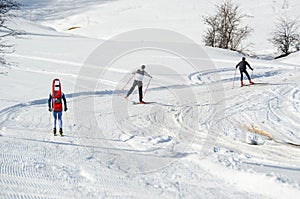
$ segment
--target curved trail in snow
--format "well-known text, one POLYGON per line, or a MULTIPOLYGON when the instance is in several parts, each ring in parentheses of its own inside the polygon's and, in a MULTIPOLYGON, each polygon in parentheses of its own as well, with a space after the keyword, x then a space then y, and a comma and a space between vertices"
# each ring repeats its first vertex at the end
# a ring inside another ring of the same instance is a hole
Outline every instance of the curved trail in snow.
POLYGON ((214 150, 217 156, 217 161, 224 164, 229 167, 238 168, 251 168, 257 170, 264 170, 257 167, 260 165, 265 168, 272 168, 279 173, 284 173, 293 179, 299 180, 296 173, 300 171, 299 153, 300 147, 300 126, 298 121, 300 121, 299 108, 300 91, 299 86, 295 83, 290 83, 282 82, 284 76, 289 76, 289 73, 294 73, 294 69, 285 73, 281 68, 268 72, 269 68, 260 67, 256 75, 251 76, 255 82, 263 81, 267 84, 259 84, 248 87, 240 88, 238 84, 239 74, 235 78, 236 83, 234 88, 232 88, 234 69, 224 69, 191 74, 189 78, 196 84, 202 85, 204 80, 213 84, 218 83, 224 83, 227 85, 226 98, 226 107, 224 107, 225 116, 223 125, 218 128, 224 130, 214 150), (217 82, 210 78, 213 73, 221 73, 221 80, 217 82), (246 143, 259 147, 259 151, 253 149, 246 143), (284 166, 292 163, 295 167, 284 166), (271 84, 266 82, 272 81, 271 84))
MULTIPOLYGON (((116 176, 111 177, 103 171, 92 176, 89 175, 91 168, 85 166, 78 170, 77 164, 88 161, 98 164, 112 172, 130 174, 164 168, 178 160, 203 153, 203 144, 206 140, 208 132, 206 124, 215 123, 214 117, 210 117, 212 105, 205 97, 201 97, 197 104, 182 103, 178 105, 176 99, 168 90, 176 89, 180 90, 191 86, 202 95, 205 84, 225 84, 227 88, 225 99, 226 103, 224 109, 225 115, 224 122, 217 123, 220 132, 210 146, 214 148, 216 156, 211 156, 220 164, 237 169, 246 168, 256 168, 255 164, 276 168, 281 171, 299 172, 299 148, 287 145, 280 145, 269 140, 264 136, 259 137, 258 143, 260 150, 252 150, 252 146, 247 144, 247 136, 255 136, 245 127, 254 127, 269 133, 272 138, 282 143, 299 143, 299 114, 300 92, 297 84, 284 84, 280 82, 257 87, 231 88, 233 79, 232 75, 234 69, 222 69, 189 74, 191 85, 170 85, 170 87, 153 87, 149 90, 155 98, 149 98, 155 103, 147 105, 134 105, 117 96, 121 100, 119 106, 126 104, 129 108, 128 117, 113 123, 117 113, 112 111, 108 106, 117 92, 110 90, 91 92, 82 92, 66 95, 70 105, 75 101, 83 101, 92 98, 97 102, 94 112, 85 114, 95 114, 99 124, 77 122, 71 112, 68 120, 64 118, 66 136, 62 138, 52 136, 50 130, 52 125, 47 113, 47 98, 17 104, 6 108, 0 111, 0 123, 2 128, 0 138, 6 140, 0 145, 7 150, 0 153, 3 162, 0 166, 0 171, 3 178, 0 182, 1 186, 11 188, 21 184, 22 190, 17 194, 12 190, 5 192, 7 197, 19 197, 23 196, 48 198, 48 193, 33 193, 37 190, 44 189, 52 192, 56 196, 65 189, 69 192, 62 197, 78 197, 77 193, 97 193, 97 188, 93 187, 94 183, 106 185, 103 189, 110 193, 120 181, 116 176), (195 131, 190 124, 186 124, 187 118, 199 118, 199 131, 195 131), (222 78, 216 82, 212 77, 216 73, 220 73, 222 78), (58 163, 65 157, 69 157, 68 162, 58 163), (150 161, 159 165, 143 165, 150 161), (276 165, 275 159, 281 162, 281 166, 276 165), (295 167, 288 166, 294 160, 295 167), (80 183, 84 184, 84 191, 79 191, 82 187, 80 183), (285 151, 295 155, 291 158, 285 151), (29 149, 27 142, 33 143, 29 149), (16 151, 22 151, 18 156, 16 151), (25 179, 30 179, 28 184, 25 179), (86 132, 81 130, 88 128, 86 132)), ((260 78, 266 81, 279 75, 284 75, 281 70, 270 73, 261 68, 262 72, 256 75, 253 79, 260 78)), ((141 186, 133 183, 119 187, 119 194, 126 191, 135 194, 133 186, 141 186)), ((122 183, 129 182, 131 178, 123 178, 122 183)), ((209 153, 213 153, 212 148, 208 148, 209 153)), ((208 92, 223 92, 218 90, 208 92)))

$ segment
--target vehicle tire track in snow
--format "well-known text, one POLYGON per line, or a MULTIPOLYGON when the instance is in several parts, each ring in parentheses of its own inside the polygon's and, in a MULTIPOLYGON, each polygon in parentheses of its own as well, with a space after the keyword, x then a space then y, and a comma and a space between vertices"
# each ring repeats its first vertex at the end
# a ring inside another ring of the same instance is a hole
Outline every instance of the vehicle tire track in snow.
MULTIPOLYGON (((0 175, 1 173, 0 185, 2 188, 0 191, 0 195, 4 196, 7 198, 53 198, 53 196, 66 197, 71 197, 77 195, 69 188, 74 187, 74 180, 70 181, 66 180, 66 177, 60 177, 65 175, 58 166, 53 167, 48 161, 45 152, 40 150, 42 145, 38 146, 34 145, 29 146, 27 142, 24 143, 20 142, 11 141, 3 137, 0 144, 3 151, 0 152, 0 175)), ((54 161, 52 164, 55 165, 54 161)))
MULTIPOLYGON (((0 185, 0 196, 7 198, 69 198, 80 197, 82 192, 88 195, 89 191, 83 191, 84 187, 78 189, 82 180, 76 173, 75 165, 71 163, 62 161, 64 158, 65 150, 70 151, 77 150, 77 145, 61 144, 67 141, 73 142, 73 138, 64 137, 62 142, 58 141, 61 137, 54 137, 49 131, 49 134, 45 133, 52 125, 47 117, 49 113, 47 110, 47 99, 39 99, 30 101, 26 103, 19 103, 1 110, 0 113, 1 137, 0 148, 5 149, 0 152, 0 172, 1 176, 0 185), (49 141, 44 141, 50 138, 49 141), (47 144, 53 142, 51 145, 47 144)), ((91 93, 77 93, 68 96, 76 101, 79 96, 91 95, 91 93)), ((99 95, 110 94, 106 92, 100 92, 99 95)), ((84 147, 80 145, 81 150, 85 151, 84 147)), ((81 161, 79 157, 77 161, 81 161)))
MULTIPOLYGON (((0 191, 0 195, 10 198, 12 193, 12 198, 39 198, 54 198, 58 197, 67 198, 80 197, 82 191, 88 195, 90 189, 94 193, 98 193, 104 197, 106 194, 112 196, 117 195, 112 190, 128 194, 128 196, 136 196, 135 188, 129 186, 133 184, 128 178, 123 179, 102 175, 98 175, 95 181, 85 183, 83 187, 80 187, 80 181, 90 181, 84 176, 78 175, 74 166, 69 163, 62 161, 65 153, 64 150, 76 150, 87 151, 85 145, 90 148, 89 152, 102 153, 102 159, 96 159, 99 163, 105 167, 114 168, 116 172, 127 173, 131 169, 127 159, 120 159, 119 156, 124 152, 120 144, 116 149, 112 148, 103 142, 99 147, 98 142, 94 145, 94 140, 82 137, 78 140, 80 148, 76 144, 60 144, 70 139, 68 136, 61 139, 45 133, 37 133, 43 132, 50 126, 46 112, 47 103, 47 99, 40 99, 24 103, 20 103, 6 108, 0 111, 0 122, 2 127, 3 135, 0 139, 4 140, 7 146, 3 147, 8 150, 0 154, 0 160, 3 162, 0 167, 1 174, 3 173, 3 187, 8 188, 0 191), (35 153, 34 148, 22 148, 27 146, 29 141, 31 146, 35 146, 47 150, 35 153), (98 185, 104 186, 95 188, 90 184, 96 181, 98 185), (129 170, 124 170, 123 165, 127 166, 129 170), (27 179, 29 183, 25 183, 23 179, 27 179), (100 192, 98 190, 105 191, 105 194, 100 192), (14 188, 19 184, 19 189, 14 188), (20 141, 25 144, 19 145, 20 141), (11 140, 16 140, 16 142, 11 142, 11 140), (19 155, 18 151, 23 151, 19 155), (42 113, 45 108, 45 114, 42 113), (31 114, 34 112, 40 114, 31 114), (83 189, 89 189, 84 192, 83 189), (53 144, 46 144, 53 142, 53 144), (15 132, 21 132, 20 134, 15 132)), ((68 96, 74 100, 81 100, 82 96, 92 97, 99 96, 102 100, 111 97, 112 92, 99 92, 95 93, 90 92, 78 93, 68 96)), ((150 150, 141 150, 143 149, 130 152, 139 155, 154 153, 150 150)), ((90 127, 94 129, 95 123, 90 127)), ((129 150, 136 146, 126 148, 129 150)), ((136 183, 134 187, 141 186, 136 183)), ((81 160, 79 158, 75 162, 81 160)), ((114 175, 119 177, 119 174, 114 175)))

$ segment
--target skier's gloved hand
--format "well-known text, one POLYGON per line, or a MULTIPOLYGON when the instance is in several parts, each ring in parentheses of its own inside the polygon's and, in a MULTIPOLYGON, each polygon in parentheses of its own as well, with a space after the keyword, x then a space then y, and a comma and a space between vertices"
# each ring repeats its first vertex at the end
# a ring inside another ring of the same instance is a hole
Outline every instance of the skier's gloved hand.
POLYGON ((52 112, 52 108, 49 107, 48 111, 49 109, 49 112, 52 112))
POLYGON ((65 113, 68 109, 66 106, 64 109, 65 113))

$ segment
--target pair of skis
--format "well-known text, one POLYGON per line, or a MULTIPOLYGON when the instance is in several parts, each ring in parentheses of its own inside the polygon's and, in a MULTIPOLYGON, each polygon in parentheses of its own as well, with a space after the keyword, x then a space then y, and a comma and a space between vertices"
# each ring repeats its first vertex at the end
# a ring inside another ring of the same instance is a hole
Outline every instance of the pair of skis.
POLYGON ((134 100, 133 105, 142 104, 150 104, 150 102, 143 102, 145 101, 141 102, 135 102, 134 100))
MULTIPOLYGON (((232 90, 234 87, 234 83, 235 83, 237 68, 235 71, 233 80, 232 85, 232 90)), ((251 82, 253 83, 247 84, 242 84, 241 87, 246 86, 254 85, 256 83, 251 82)), ((251 79, 252 79, 253 74, 253 70, 252 69, 251 79)), ((251 80, 250 80, 250 81, 251 81, 251 80)))
POLYGON ((132 102, 133 105, 144 104, 150 104, 154 102, 144 102, 146 101, 139 102, 128 100, 128 98, 126 97, 124 97, 126 100, 132 102))

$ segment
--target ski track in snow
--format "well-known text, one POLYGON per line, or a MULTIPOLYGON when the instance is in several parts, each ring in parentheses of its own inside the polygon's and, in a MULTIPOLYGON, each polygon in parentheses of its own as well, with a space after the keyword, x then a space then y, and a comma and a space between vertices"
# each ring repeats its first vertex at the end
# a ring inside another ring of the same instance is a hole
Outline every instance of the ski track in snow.
MULTIPOLYGON (((299 86, 295 83, 281 82, 284 76, 290 76, 290 73, 295 73, 294 69, 285 73, 279 68, 271 73, 264 71, 268 68, 260 68, 258 74, 252 77, 254 81, 262 81, 269 82, 272 77, 272 83, 260 85, 261 84, 241 88, 237 84, 232 89, 232 83, 233 79, 234 69, 225 69, 190 74, 189 78, 196 84, 214 83, 224 83, 227 85, 226 98, 226 106, 224 110, 226 116, 224 125, 219 128, 224 130, 223 135, 220 136, 215 148, 216 160, 227 167, 242 169, 247 169, 251 168, 257 171, 264 171, 268 168, 273 168, 275 173, 280 176, 287 176, 287 178, 297 184, 299 177, 297 173, 300 171, 299 164, 300 137, 299 132, 300 128, 299 123, 300 116, 298 111, 299 97, 299 86), (243 142, 256 145, 260 145, 259 153, 250 149, 249 146, 244 146, 243 142), (210 75, 214 73, 220 73, 222 77, 221 80, 216 81, 210 78, 210 75), (241 91, 236 94, 230 94, 237 89, 241 91), (261 133, 270 136, 271 140, 267 137, 256 133, 261 133), (235 142, 235 147, 229 143, 233 141, 235 142), (285 165, 291 164, 295 165, 291 167, 285 165), (283 148, 279 152, 278 148, 283 148)), ((236 80, 240 79, 238 74, 236 80)))
MULTIPOLYGON (((5 108, 0 111, 1 137, 3 141, 5 150, 1 154, 2 163, 0 167, 3 187, 8 187, 8 190, 2 188, 4 197, 36 197, 47 198, 49 193, 54 196, 60 195, 60 192, 68 192, 68 195, 61 195, 61 198, 79 196, 75 194, 82 188, 78 184, 83 179, 78 179, 78 168, 69 163, 57 164, 56 159, 59 162, 68 151, 81 153, 88 148, 99 151, 105 151, 109 148, 100 148, 86 137, 80 140, 84 135, 76 134, 76 130, 81 127, 79 123, 75 129, 72 119, 65 121, 65 130, 67 134, 65 138, 52 137, 49 127, 52 124, 46 116, 47 98, 29 101, 25 103, 21 103, 5 108), (20 191, 14 192, 14 183, 19 183, 20 187, 20 191), (27 145, 33 143, 36 149, 30 149, 27 145), (41 146, 45 150, 35 153, 41 146), (40 179, 44 179, 38 184, 33 184, 40 179), (23 178, 32 183, 25 183, 23 178), (44 190, 44 192, 37 193, 38 190, 44 190), (18 154, 19 149, 23 154, 18 154), (33 112, 42 114, 32 114, 33 112)), ((161 111, 155 111, 148 114, 139 116, 134 118, 139 124, 148 123, 155 124, 156 128, 167 130, 166 132, 157 132, 156 136, 148 132, 140 132, 126 140, 118 139, 118 134, 114 139, 118 142, 122 142, 126 143, 126 148, 121 149, 143 154, 144 153, 151 155, 151 150, 156 148, 161 151, 157 154, 162 158, 179 157, 183 155, 174 151, 175 139, 178 143, 190 141, 188 136, 186 136, 190 129, 186 129, 178 132, 169 132, 173 125, 180 127, 185 116, 190 114, 192 110, 190 106, 175 107, 169 104, 157 103, 157 106, 165 106, 167 111, 165 116, 161 111), (139 146, 145 148, 145 151, 137 150, 139 146), (146 145, 150 144, 150 148, 146 145)), ((86 92, 71 94, 67 94, 68 101, 81 100, 86 98, 98 96, 100 100, 105 101, 114 94, 112 91, 99 91, 95 92, 86 92)), ((106 162, 100 163, 107 167, 112 167, 118 170, 124 171, 123 165, 114 165, 110 157, 106 162)), ((155 89, 155 92, 161 92, 167 88, 155 89)), ((123 180, 122 182, 126 190, 130 189, 123 180)), ((113 182, 111 186, 120 185, 120 182, 113 182)), ((110 184, 104 179, 100 184, 110 184)), ((73 161, 80 161, 80 157, 74 158, 73 161)), ((80 192, 88 193, 88 190, 80 190, 80 192)), ((109 156, 115 156, 113 151, 109 156)), ((118 151, 118 147, 111 150, 118 151)), ((111 196, 114 193, 106 193, 111 196)), ((90 126, 95 129, 92 124, 90 126)), ((108 191, 112 190, 108 187, 108 191)), ((134 196, 137 196, 135 192, 134 196)))
MULTIPOLYGON (((122 68, 109 68, 107 77, 98 82, 102 87, 95 91, 86 88, 81 92, 73 92, 66 93, 69 111, 63 114, 65 137, 53 136, 51 130, 53 120, 47 109, 47 98, 42 93, 38 93, 24 102, 14 98, 14 91, 23 92, 30 87, 26 84, 20 86, 19 75, 25 74, 30 77, 39 76, 38 80, 60 76, 72 87, 87 53, 98 41, 60 33, 30 23, 29 27, 34 29, 23 38, 19 38, 20 49, 7 57, 20 62, 20 66, 12 66, 8 72, 1 72, 0 81, 8 86, 6 80, 14 85, 3 89, 4 94, 1 100, 0 121, 0 198, 186 198, 296 198, 300 193, 300 134, 299 115, 300 94, 297 65, 251 59, 255 69, 251 76, 257 84, 239 88, 239 72, 234 69, 235 58, 240 59, 241 54, 213 49, 207 49, 218 68, 194 72, 182 70, 180 74, 186 82, 179 82, 160 71, 155 75, 145 100, 152 103, 145 105, 133 105, 131 101, 136 101, 137 91, 133 93, 127 102, 122 96, 125 92, 117 86, 126 82, 117 82, 129 72, 122 68), (74 104, 78 102, 88 105, 94 99, 94 110, 81 113, 87 118, 80 122, 74 114, 74 104), (180 100, 175 93, 192 89, 197 98, 195 103, 187 96, 180 100), (210 100, 211 92, 224 93, 224 98, 210 100), (160 85, 159 79, 164 79, 167 85, 160 85), (122 107, 128 107, 126 114, 121 112, 122 107), (96 123, 90 119, 93 115, 97 119, 96 123), (222 85, 223 87, 209 87, 209 85, 222 85), (61 53, 68 48, 68 53, 61 53), (64 41, 65 37, 71 40, 64 41), (116 99, 117 103, 111 103, 116 99)), ((55 20, 67 15, 61 7, 48 11, 48 3, 35 4, 40 9, 39 13, 33 13, 33 17, 49 15, 42 20, 55 20)), ((173 66, 179 58, 168 55, 151 57, 158 63, 167 63, 173 66)), ((115 8, 111 15, 137 9, 126 4, 115 8)), ((87 0, 86 3, 93 7, 95 0, 87 0)), ((73 7, 72 2, 65 3, 64 7, 73 7)), ((83 76, 87 81, 95 81, 88 76, 83 76)), ((132 57, 145 61, 146 57, 132 57)), ((92 70, 100 66, 88 65, 92 70)), ((82 9, 77 6, 72 13, 82 9)), ((104 1, 100 7, 110 1, 104 1)), ((30 3, 32 0, 22 0, 30 3)))
MULTIPOLYGON (((105 152, 105 148, 98 148, 94 142, 76 132, 80 128, 80 124, 76 124, 71 117, 65 124, 67 133, 65 138, 52 137, 49 127, 49 119, 43 115, 46 114, 47 98, 14 105, 0 111, 1 134, 2 146, 5 150, 1 152, 1 186, 5 192, 1 193, 6 198, 24 197, 34 197, 49 198, 49 192, 52 196, 71 197, 78 197, 78 193, 100 193, 92 187, 91 182, 95 183, 106 184, 107 188, 102 186, 101 190, 108 190, 103 194, 113 195, 109 187, 122 184, 122 188, 118 193, 122 193, 123 188, 130 189, 125 183, 126 179, 119 181, 107 181, 105 175, 98 179, 89 176, 88 172, 79 170, 75 162, 94 160, 90 153, 94 150, 105 152), (73 163, 57 163, 69 152, 78 156, 72 157, 73 163), (36 143, 30 149, 26 143, 36 143), (44 114, 32 114, 32 111, 39 112, 44 114), (84 161, 81 156, 83 152, 86 156, 84 161), (84 183, 84 188, 79 184, 84 183)), ((300 169, 286 166, 291 160, 289 156, 285 156, 285 150, 280 152, 276 143, 264 138, 261 144, 268 146, 261 149, 268 157, 249 150, 249 146, 245 145, 247 134, 252 134, 243 128, 245 124, 251 126, 255 125, 266 124, 263 130, 271 133, 272 138, 278 143, 288 144, 281 147, 289 150, 291 154, 295 154, 294 161, 298 161, 297 153, 299 149, 287 143, 299 144, 299 136, 295 130, 299 129, 297 107, 299 100, 299 90, 295 84, 279 84, 258 86, 259 90, 252 94, 250 88, 236 88, 230 90, 226 97, 227 104, 233 102, 234 106, 225 106, 227 124, 219 129, 226 129, 227 135, 221 135, 217 144, 216 161, 227 167, 238 169, 251 168, 259 171, 256 165, 278 169, 280 176, 285 171, 292 174, 300 169), (246 94, 231 95, 230 92, 239 89, 246 94), (264 112, 253 117, 253 109, 264 112), (230 144, 232 138, 237 141, 238 148, 230 144), (272 161, 280 156, 281 166, 272 161), (285 112, 287 107, 290 113, 285 112), (259 159, 265 159, 261 163, 259 159), (294 117, 290 117, 291 112, 294 117)), ((195 153, 197 147, 188 152, 180 148, 182 143, 192 143, 192 138, 201 138, 194 140, 193 145, 200 146, 205 134, 193 135, 190 128, 182 123, 188 115, 193 115, 193 105, 175 106, 169 103, 165 104, 157 102, 157 105, 164 109, 163 113, 157 109, 150 111, 144 111, 155 107, 155 105, 144 105, 143 110, 146 114, 139 113, 140 107, 136 108, 134 115, 130 116, 138 124, 145 124, 150 123, 160 130, 155 136, 152 131, 138 130, 130 133, 127 131, 108 134, 111 139, 124 144, 125 150, 145 149, 134 153, 158 156, 163 159, 172 157, 179 158, 195 153), (178 126, 180 131, 175 130, 178 126), (127 135, 126 140, 123 135, 127 135)), ((227 69, 217 70, 190 74, 189 78, 194 86, 201 86, 208 83, 223 83, 230 87, 232 81, 225 78, 217 82, 209 78, 210 73, 231 73, 235 70, 227 69)), ((72 101, 96 96, 97 99, 106 103, 115 92, 107 91, 87 92, 67 94, 67 98, 72 101)), ((117 172, 125 172, 126 168, 118 160, 118 147, 109 154, 110 158, 99 162, 105 167, 112 168, 117 172)), ((207 119, 201 122, 206 123, 211 122, 207 116, 208 107, 205 105, 201 113, 207 119)), ((112 115, 106 114, 101 120, 109 120, 112 115)), ((158 89, 152 88, 152 92, 163 92, 164 88, 158 89)), ((264 72, 261 79, 271 77, 264 72)), ((286 174, 292 183, 293 179, 290 175, 286 174)), ((91 124, 91 129, 96 127, 91 124)))

